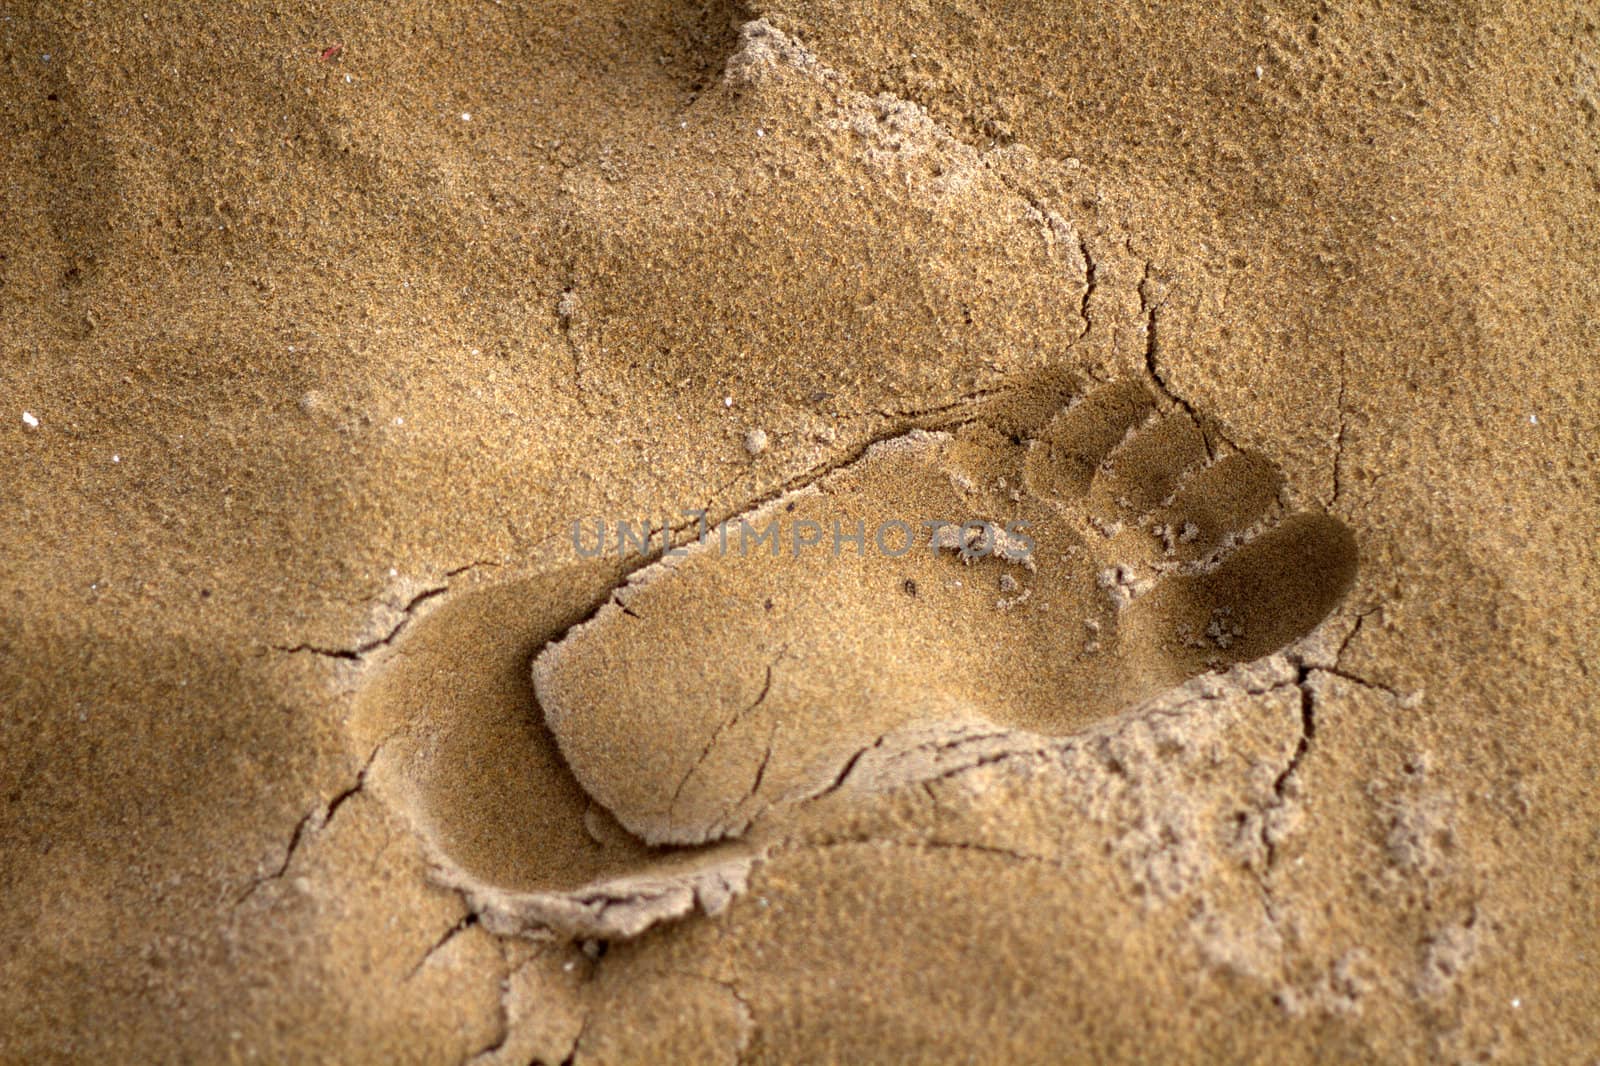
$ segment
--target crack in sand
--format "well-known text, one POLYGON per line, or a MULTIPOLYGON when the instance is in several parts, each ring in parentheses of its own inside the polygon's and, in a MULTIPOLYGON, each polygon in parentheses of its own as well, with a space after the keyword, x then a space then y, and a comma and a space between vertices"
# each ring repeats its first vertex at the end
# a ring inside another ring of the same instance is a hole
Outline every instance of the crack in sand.
POLYGON ((1164 300, 1151 303, 1146 290, 1153 277, 1154 264, 1146 260, 1143 278, 1138 287, 1141 309, 1145 317, 1145 339, 1144 368, 1151 381, 1165 398, 1189 416, 1197 428, 1209 460, 1216 460, 1216 450, 1211 438, 1213 430, 1227 443, 1231 444, 1223 434, 1212 426, 1210 419, 1203 419, 1189 402, 1173 390, 1159 368, 1157 314, 1164 300))
MULTIPOLYGON (((1261 886, 1270 900, 1272 896, 1271 884, 1265 879, 1275 867, 1277 860, 1277 842, 1271 822, 1271 815, 1286 808, 1293 798, 1290 791, 1316 737, 1317 693, 1315 687, 1315 675, 1322 674, 1350 682, 1387 696, 1403 707, 1410 706, 1410 699, 1393 688, 1349 673, 1336 667, 1314 666, 1299 662, 1294 683, 1300 690, 1300 733, 1295 748, 1283 770, 1275 779, 1272 789, 1273 800, 1264 809, 1260 835, 1265 857, 1261 886)), ((1366 617, 1378 609, 1374 608, 1359 617, 1356 625, 1345 638, 1339 651, 1341 655, 1366 617)))
POLYGON ((759 765, 751 786, 746 797, 754 797, 759 791, 772 755, 776 734, 781 723, 775 723, 768 740, 763 757, 759 765))
POLYGON ((832 782, 824 788, 807 798, 806 802, 812 802, 818 800, 839 790, 850 776, 857 764, 868 752, 880 748, 890 734, 885 733, 880 735, 873 743, 862 748, 847 759, 832 782))
POLYGON ((1273 800, 1263 812, 1264 816, 1261 821, 1261 840, 1264 850, 1264 873, 1261 885, 1268 898, 1272 899, 1271 885, 1264 879, 1275 867, 1277 860, 1277 845, 1271 823, 1271 813, 1283 809, 1289 801, 1287 790, 1309 751, 1316 732, 1315 695, 1308 681, 1313 669, 1300 665, 1294 683, 1300 692, 1300 733, 1294 750, 1284 768, 1275 779, 1272 788, 1273 800))
MULTIPOLYGON (((973 423, 971 417, 949 417, 988 401, 1008 396, 1022 390, 1023 386, 1003 384, 991 389, 978 390, 941 404, 905 411, 885 409, 859 413, 863 421, 854 425, 858 428, 875 418, 893 420, 866 434, 863 438, 834 457, 794 473, 761 492, 747 497, 741 504, 716 512, 682 512, 694 516, 686 521, 651 527, 651 542, 664 532, 674 538, 628 562, 609 592, 620 590, 637 571, 663 560, 665 550, 682 548, 696 539, 683 536, 693 530, 713 530, 724 523, 748 515, 798 489, 824 479, 836 471, 860 461, 871 448, 917 430, 946 432, 973 423)), ((571 535, 565 530, 547 535, 534 546, 533 555, 571 535)), ((708 494, 713 499, 740 482, 742 474, 719 485, 708 494)), ((600 599, 600 606, 609 601, 610 593, 600 599)), ((548 642, 559 642, 561 635, 548 642)))
MULTIPOLYGON (((674 558, 663 553, 693 544, 702 529, 709 531, 757 512, 790 493, 828 478, 832 474, 862 460, 870 449, 917 431, 952 431, 976 422, 975 410, 985 401, 1011 396, 1025 390, 1025 385, 1005 385, 966 394, 951 402, 898 414, 879 412, 879 417, 898 419, 872 433, 836 457, 796 473, 741 504, 715 514, 701 513, 687 521, 658 527, 652 534, 663 532, 672 534, 664 546, 630 560, 591 612, 541 645, 534 658, 547 646, 562 642, 571 632, 587 624, 626 587, 640 570, 674 558), (967 417, 952 417, 965 410, 975 412, 967 417), (695 537, 684 536, 692 530, 697 532, 695 537)), ((540 542, 541 548, 561 540, 567 533, 555 533, 540 542)), ((639 618, 628 606, 616 600, 618 609, 639 618)), ((737 482, 737 478, 711 493, 714 497, 737 482)), ((282 651, 319 650, 303 646, 282 651)))
POLYGON ((307 813, 298 821, 292 832, 282 860, 278 867, 270 873, 254 877, 235 900, 233 906, 241 905, 263 885, 283 877, 308 832, 319 831, 329 825, 340 808, 350 799, 364 789, 367 775, 388 739, 375 746, 358 772, 354 783, 333 796, 326 804, 307 813))
MULTIPOLYGON (((743 708, 736 711, 711 733, 698 757, 685 772, 676 787, 668 804, 669 814, 676 811, 679 800, 684 789, 712 751, 723 734, 764 702, 771 690, 774 669, 787 653, 787 645, 781 647, 772 661, 767 664, 763 683, 755 699, 743 708)), ((762 760, 756 779, 757 788, 766 768, 766 760, 762 760)), ((766 752, 770 758, 771 748, 770 741, 766 752)))
MULTIPOLYGON (((1015 759, 1036 758, 1050 750, 1066 752, 1075 746, 1072 738, 1048 738, 1018 730, 993 730, 985 732, 967 733, 952 738, 937 736, 891 752, 874 769, 875 781, 868 790, 879 791, 901 785, 915 784, 930 790, 932 785, 984 767, 1015 759), (953 755, 960 760, 964 750, 991 743, 1010 744, 998 751, 982 748, 954 766, 940 766, 941 756, 953 755), (920 760, 924 765, 921 770, 915 764, 920 760)), ((838 791, 847 785, 864 757, 883 748, 895 731, 881 736, 873 743, 859 750, 846 761, 831 784, 801 802, 810 804, 838 791)))
POLYGON ((1354 624, 1344 637, 1333 657, 1333 664, 1335 668, 1339 667, 1345 654, 1368 618, 1378 613, 1381 609, 1381 605, 1370 607, 1365 611, 1358 613, 1354 624))
MULTIPOLYGON (((1039 216, 1046 228, 1048 240, 1053 243, 1055 234, 1051 219, 1059 221, 1076 239, 1076 246, 1085 263, 1084 290, 1079 301, 1079 317, 1083 325, 1078 335, 1065 344, 1063 351, 1068 350, 1090 333, 1092 324, 1089 313, 1089 305, 1096 288, 1096 264, 1089 251, 1088 243, 1076 227, 1057 212, 1043 199, 1023 188, 1015 179, 996 169, 993 173, 1004 187, 1039 216)), ((963 140, 951 130, 930 116, 930 121, 953 140, 973 148, 981 160, 987 160, 991 152, 963 140)), ((923 107, 913 101, 902 100, 912 106, 923 107)))
POLYGON ((1336 667, 1316 667, 1315 671, 1325 673, 1373 691, 1395 700, 1402 708, 1409 709, 1415 706, 1417 693, 1403 693, 1390 685, 1347 672, 1336 667))
POLYGON ((497 1053, 507 1044, 511 1035, 510 1011, 502 994, 499 1003, 499 1017, 497 1033, 490 1043, 467 1055, 463 1060, 463 1064, 474 1063, 497 1053))
POLYGON ((409 981, 417 975, 434 955, 452 941, 457 935, 479 924, 480 918, 477 913, 470 910, 445 931, 423 954, 408 972, 404 980, 409 981))
POLYGON ((1080 234, 1079 239, 1079 249, 1085 263, 1085 288, 1080 304, 1079 314, 1085 325, 1079 339, 1086 336, 1093 330, 1093 321, 1090 314, 1091 301, 1097 291, 1099 266, 1090 251, 1088 240, 1080 234))
POLYGON ((383 635, 357 644, 350 648, 327 647, 305 642, 291 646, 271 645, 273 650, 286 654, 307 653, 322 657, 355 662, 360 662, 373 651, 390 646, 414 619, 418 609, 428 602, 448 593, 452 579, 477 568, 500 566, 495 561, 477 560, 445 571, 443 584, 427 588, 413 595, 401 608, 401 618, 383 635))

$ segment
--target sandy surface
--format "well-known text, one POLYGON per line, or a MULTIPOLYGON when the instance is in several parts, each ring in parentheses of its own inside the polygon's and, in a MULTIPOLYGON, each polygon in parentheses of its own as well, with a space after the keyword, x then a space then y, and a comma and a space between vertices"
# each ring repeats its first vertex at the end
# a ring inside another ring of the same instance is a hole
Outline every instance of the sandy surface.
POLYGON ((1600 251, 1600 26, 1583 5, 1268 4, 476 3, 325 6, 0 6, 0 804, 0 1060, 51 1061, 637 1062, 1302 1060, 1588 1062, 1600 1055, 1600 807, 1596 321, 1600 251), (1035 556, 978 558, 924 530, 913 553, 584 556, 571 524, 647 519, 679 548, 698 538, 693 512, 740 521, 1029 521, 1035 556))

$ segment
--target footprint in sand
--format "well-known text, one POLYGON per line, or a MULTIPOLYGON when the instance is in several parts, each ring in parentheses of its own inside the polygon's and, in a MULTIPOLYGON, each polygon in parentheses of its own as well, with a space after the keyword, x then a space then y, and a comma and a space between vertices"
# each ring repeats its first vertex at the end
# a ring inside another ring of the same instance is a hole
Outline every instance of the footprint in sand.
POLYGON ((1347 528, 1326 514, 1286 509, 1277 468, 1257 454, 1215 447, 1192 417, 1132 383, 1082 388, 1060 380, 1031 382, 990 400, 948 432, 916 432, 874 445, 858 460, 719 528, 685 550, 637 572, 593 617, 541 651, 533 667, 535 692, 560 752, 586 793, 649 844, 698 844, 740 835, 757 819, 834 787, 861 754, 905 732, 993 730, 1069 734, 1161 693, 1197 674, 1269 654, 1310 631, 1339 601, 1354 579, 1357 551, 1347 528))

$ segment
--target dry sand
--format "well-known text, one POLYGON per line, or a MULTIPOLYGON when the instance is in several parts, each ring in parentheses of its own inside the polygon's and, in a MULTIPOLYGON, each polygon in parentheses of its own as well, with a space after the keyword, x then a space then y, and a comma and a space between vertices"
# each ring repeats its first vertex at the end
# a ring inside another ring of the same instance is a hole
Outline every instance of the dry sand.
POLYGON ((1600 1056, 1600 744, 1596 314, 1600 269, 1600 26, 1585 5, 563 3, 479 0, 453 5, 0 6, 0 475, 0 1060, 454 1062, 1593 1061, 1600 1056), (908 555, 583 557, 570 523, 664 518, 675 546, 697 537, 690 509, 722 518, 1030 520, 1036 556, 964 558, 960 540, 908 555))

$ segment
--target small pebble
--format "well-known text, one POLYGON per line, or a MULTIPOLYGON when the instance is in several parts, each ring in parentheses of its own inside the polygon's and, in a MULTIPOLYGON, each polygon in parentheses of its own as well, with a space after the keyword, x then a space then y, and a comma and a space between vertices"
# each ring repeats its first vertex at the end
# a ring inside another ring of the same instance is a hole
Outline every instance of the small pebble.
POLYGON ((749 454, 754 456, 763 452, 768 447, 768 437, 764 430, 756 428, 746 432, 744 436, 744 447, 749 454))
POLYGON ((40 425, 38 418, 26 410, 22 412, 22 420, 24 424, 30 428, 36 428, 40 425))

